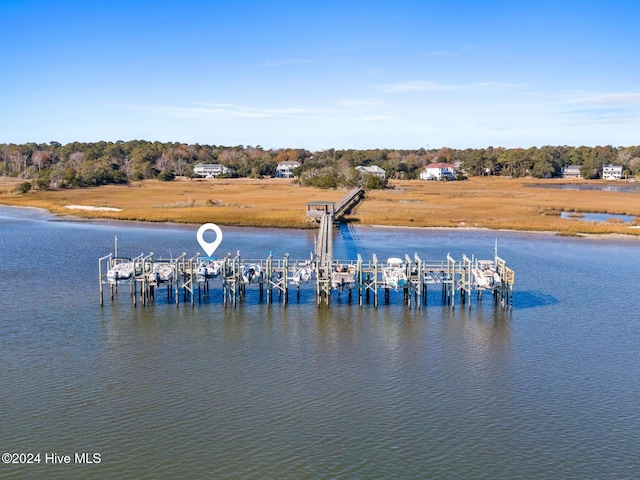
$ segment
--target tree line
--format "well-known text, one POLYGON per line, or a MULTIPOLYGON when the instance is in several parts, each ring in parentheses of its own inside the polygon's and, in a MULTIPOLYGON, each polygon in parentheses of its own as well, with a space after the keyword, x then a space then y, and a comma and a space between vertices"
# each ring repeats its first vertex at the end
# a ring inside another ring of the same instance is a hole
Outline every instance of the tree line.
POLYGON ((583 178, 599 178, 604 164, 622 165, 627 176, 640 175, 640 146, 623 147, 603 146, 590 147, 552 146, 507 149, 501 147, 463 150, 450 148, 406 150, 386 149, 356 150, 352 149, 340 150, 330 149, 314 152, 303 149, 265 149, 260 146, 222 146, 134 140, 111 142, 70 143, 63 145, 57 142, 16 144, 0 144, 0 174, 24 179, 29 188, 42 189, 70 188, 125 183, 130 181, 148 179, 171 180, 177 176, 194 177, 193 167, 198 163, 220 163, 233 170, 231 176, 257 178, 274 177, 278 163, 290 160, 301 162, 301 166, 295 173, 300 183, 327 188, 364 184, 369 188, 385 187, 386 180, 363 175, 354 168, 358 166, 376 165, 385 170, 387 179, 416 179, 425 165, 435 162, 454 164, 465 176, 504 175, 515 177, 530 176, 538 178, 558 177, 566 165, 580 165, 583 178))

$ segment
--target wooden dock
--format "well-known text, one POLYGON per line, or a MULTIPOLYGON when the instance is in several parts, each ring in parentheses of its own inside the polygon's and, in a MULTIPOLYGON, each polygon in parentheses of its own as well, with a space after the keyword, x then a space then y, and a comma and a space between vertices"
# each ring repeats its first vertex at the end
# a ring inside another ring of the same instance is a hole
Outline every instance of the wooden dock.
POLYGON ((359 305, 372 304, 377 307, 382 299, 388 303, 393 292, 401 292, 403 303, 418 308, 427 305, 427 292, 435 288, 440 289, 442 304, 455 308, 456 304, 471 306, 474 294, 479 302, 485 292, 492 295, 495 304, 512 309, 515 274, 497 254, 497 248, 493 259, 479 259, 463 255, 460 260, 448 255, 442 260, 423 260, 417 253, 380 261, 375 254, 369 259, 363 259, 359 253, 355 259, 334 259, 332 241, 333 215, 325 215, 322 219, 314 250, 307 259, 291 259, 287 253, 283 258, 245 259, 238 254, 220 259, 194 256, 189 258, 185 253, 174 259, 156 259, 153 253, 132 258, 122 258, 110 254, 98 259, 98 270, 100 293, 100 304, 104 305, 104 292, 108 289, 112 300, 123 286, 127 286, 134 305, 148 306, 160 293, 177 305, 181 302, 193 305, 211 293, 211 286, 218 284, 222 289, 223 304, 234 306, 246 299, 248 289, 258 289, 260 301, 288 303, 291 292, 300 293, 301 289, 315 290, 316 304, 330 306, 332 296, 348 295, 350 299, 357 295, 359 305))
POLYGON ((346 195, 337 202, 317 201, 308 202, 306 208, 306 217, 307 221, 314 221, 319 222, 327 214, 332 215, 334 220, 338 221, 364 198, 364 191, 360 186, 348 191, 346 195))

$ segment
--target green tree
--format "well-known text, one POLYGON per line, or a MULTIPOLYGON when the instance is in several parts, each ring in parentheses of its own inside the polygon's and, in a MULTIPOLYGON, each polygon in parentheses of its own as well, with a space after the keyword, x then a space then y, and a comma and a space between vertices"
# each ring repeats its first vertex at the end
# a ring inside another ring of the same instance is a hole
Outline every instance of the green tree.
POLYGON ((531 167, 531 158, 529 150, 520 149, 509 149, 501 153, 497 160, 499 165, 501 166, 501 174, 508 175, 514 177, 520 177, 526 175, 531 167))
POLYGON ((539 149, 534 149, 531 157, 533 164, 530 172, 533 177, 540 178, 551 177, 560 175, 561 170, 560 161, 560 156, 556 148, 550 146, 546 146, 539 149))
POLYGON ((375 175, 368 175, 364 183, 363 187, 368 190, 375 189, 383 189, 387 186, 387 182, 386 178, 382 179, 375 175))
POLYGON ((19 193, 24 194, 28 193, 31 189, 33 185, 29 182, 22 182, 16 187, 16 191, 19 193))

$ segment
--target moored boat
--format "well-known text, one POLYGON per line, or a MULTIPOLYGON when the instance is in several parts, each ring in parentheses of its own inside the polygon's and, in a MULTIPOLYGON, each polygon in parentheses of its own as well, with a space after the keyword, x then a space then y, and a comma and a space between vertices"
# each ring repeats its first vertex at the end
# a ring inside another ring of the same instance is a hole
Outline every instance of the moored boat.
POLYGON ((262 269, 260 265, 256 263, 252 263, 244 266, 242 275, 244 283, 257 283, 260 279, 262 275, 262 269))
POLYGON ((331 274, 331 284, 332 288, 340 290, 347 289, 351 289, 355 287, 356 281, 356 266, 352 264, 347 265, 341 265, 337 266, 331 274))
POLYGON ((476 287, 480 289, 495 289, 501 286, 502 281, 492 261, 479 261, 472 271, 476 287))
POLYGON ((205 280, 217 277, 221 271, 222 262, 214 258, 208 257, 201 257, 196 272, 196 279, 201 282, 205 281, 205 280))
POLYGON ((397 290, 399 288, 404 288, 407 284, 407 276, 404 267, 404 263, 401 258, 392 257, 387 259, 387 263, 383 270, 383 279, 386 285, 397 290))
POLYGON ((114 284, 121 280, 126 280, 131 278, 134 271, 134 267, 132 259, 123 257, 116 257, 111 260, 111 267, 107 273, 107 279, 109 283, 114 284))
POLYGON ((148 277, 150 282, 158 284, 165 283, 173 281, 175 273, 175 267, 172 263, 164 262, 157 262, 153 264, 153 268, 148 277))

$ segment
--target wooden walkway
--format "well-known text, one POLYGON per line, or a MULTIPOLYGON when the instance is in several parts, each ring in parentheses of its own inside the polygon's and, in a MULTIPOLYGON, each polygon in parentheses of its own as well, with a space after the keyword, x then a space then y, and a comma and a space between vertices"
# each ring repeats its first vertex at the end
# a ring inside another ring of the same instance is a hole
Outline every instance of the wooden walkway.
POLYGON ((364 196, 364 191, 360 186, 351 190, 341 199, 337 202, 320 201, 308 202, 307 204, 306 217, 307 221, 320 221, 324 216, 328 214, 332 215, 333 219, 339 221, 342 216, 350 211, 364 196))
POLYGON ((336 220, 338 220, 359 202, 364 196, 364 191, 360 186, 351 190, 339 201, 335 204, 334 211, 334 216, 336 220))

